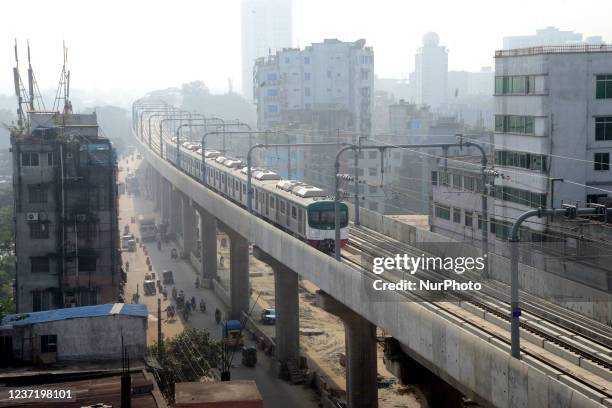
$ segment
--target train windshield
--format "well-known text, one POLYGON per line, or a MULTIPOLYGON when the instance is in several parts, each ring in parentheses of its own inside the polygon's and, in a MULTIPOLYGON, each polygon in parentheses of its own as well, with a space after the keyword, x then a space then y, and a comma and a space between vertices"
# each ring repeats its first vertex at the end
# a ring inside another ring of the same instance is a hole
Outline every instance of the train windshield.
MULTIPOLYGON (((335 226, 334 213, 334 209, 326 209, 324 210, 310 210, 308 216, 309 225, 314 228, 323 229, 331 229, 335 226)), ((341 228, 345 228, 348 224, 348 213, 347 209, 340 208, 340 224, 341 228)))

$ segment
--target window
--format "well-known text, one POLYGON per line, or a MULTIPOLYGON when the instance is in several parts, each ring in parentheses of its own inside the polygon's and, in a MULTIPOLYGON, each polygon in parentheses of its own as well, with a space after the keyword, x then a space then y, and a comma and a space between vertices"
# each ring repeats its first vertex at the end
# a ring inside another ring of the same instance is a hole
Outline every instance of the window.
POLYGON ((47 203, 47 188, 42 186, 37 185, 33 185, 28 187, 29 203, 33 204, 40 203, 47 203))
POLYGON ((92 255, 79 255, 78 258, 78 266, 79 272, 95 272, 96 270, 96 256, 92 255))
POLYGON ((369 209, 373 211, 378 211, 379 206, 377 202, 370 202, 369 205, 369 209))
POLYGON ((267 80, 270 81, 276 81, 278 77, 277 73, 268 73, 267 76, 267 80))
MULTIPOLYGON (((597 141, 612 140, 612 117, 595 117, 595 140, 597 141)), ((609 97, 612 98, 612 95, 609 97)))
POLYGON ((269 113, 274 113, 278 112, 278 106, 276 105, 269 105, 268 104, 267 109, 269 113))
POLYGON ((275 208, 275 199, 276 201, 275 197, 272 196, 270 199, 270 208, 273 209, 275 208))
POLYGON ((495 164, 503 166, 511 166, 540 171, 545 171, 547 166, 547 157, 543 155, 521 152, 505 150, 495 150, 495 164))
POLYGON ((449 173, 443 172, 441 173, 440 174, 440 185, 448 187, 449 185, 449 173))
POLYGON ((376 159, 378 154, 378 152, 376 151, 372 151, 368 152, 368 155, 369 159, 376 159))
POLYGON ((478 221, 477 219, 478 229, 481 230, 482 230, 483 226, 483 219, 482 215, 478 215, 478 221))
POLYGON ((464 223, 466 227, 472 228, 473 226, 473 212, 469 211, 465 211, 465 216, 464 223))
POLYGON ((453 188, 457 189, 461 189, 462 187, 462 176, 460 175, 455 174, 454 176, 453 174, 453 188))
POLYGON ((501 221, 497 221, 495 231, 496 229, 496 237, 499 239, 505 240, 509 237, 512 224, 511 222, 501 221))
POLYGON ((38 153, 30 152, 22 152, 21 157, 21 165, 24 166, 39 166, 39 155, 38 153))
POLYGON ((433 186, 437 186, 438 184, 438 172, 436 171, 432 171, 431 174, 431 182, 433 186))
POLYGON ((285 214, 285 203, 284 201, 280 201, 280 209, 282 214, 285 214))
POLYGON ((40 348, 41 353, 53 353, 57 352, 57 335, 43 335, 40 337, 41 343, 41 350, 40 348))
POLYGON ((369 186, 369 192, 370 194, 374 194, 378 193, 378 187, 376 186, 369 186))
POLYGON ((518 76, 497 76, 495 79, 495 94, 520 94, 524 95, 529 94, 533 94, 536 92, 535 81, 535 76, 529 76, 522 75, 518 76))
POLYGON ((609 153, 595 153, 594 156, 594 170, 597 171, 608 171, 610 167, 610 157, 609 153))
POLYGON ((461 209, 457 208, 453 208, 452 212, 453 216, 453 222, 456 223, 461 223, 461 209))
POLYGON ((275 97, 278 96, 278 90, 275 88, 271 88, 267 90, 267 96, 271 97, 275 97))
POLYGON ((310 64, 310 58, 311 57, 308 56, 304 57, 304 64, 310 64))
POLYGON ((368 80, 369 78, 369 70, 365 69, 361 69, 361 80, 368 80))
POLYGON ((292 218, 296 219, 297 217, 297 208, 295 206, 291 206, 291 214, 292 218))
POLYGON ((612 98, 612 75, 596 75, 596 99, 607 99, 612 98))
POLYGON ((31 273, 47 273, 50 271, 49 258, 46 256, 40 256, 38 257, 32 257, 30 258, 31 268, 31 273))
POLYGON ((307 97, 311 96, 311 89, 307 87, 308 88, 304 88, 304 95, 307 97))
POLYGON ((30 238, 33 239, 48 239, 49 237, 49 225, 48 223, 38 222, 31 222, 33 223, 29 223, 30 231, 30 238))
POLYGON ((495 198, 498 199, 536 208, 541 207, 546 207, 546 201, 547 197, 546 193, 540 193, 527 190, 503 186, 496 186, 494 193, 495 198))
POLYGON ((360 168, 358 168, 357 171, 357 175, 359 176, 363 176, 364 174, 364 169, 360 168))
POLYGON ((48 291, 32 291, 32 298, 33 310, 34 312, 47 310, 51 309, 51 298, 52 292, 48 291))
POLYGON ((311 73, 309 72, 305 72, 304 75, 304 79, 305 81, 309 81, 311 78, 311 73))
POLYGON ((495 131, 498 132, 514 133, 523 134, 534 134, 534 117, 530 116, 506 115, 495 115, 495 131))
POLYGON ((54 166, 54 154, 53 152, 49 152, 48 154, 47 152, 47 165, 50 166, 54 166))
POLYGON ((377 174, 377 168, 375 167, 370 167, 368 170, 369 177, 370 176, 376 176, 377 174))
POLYGON ((476 185, 474 177, 466 176, 464 178, 464 189, 470 191, 475 191, 475 187, 476 185))
POLYGON ((497 222, 494 218, 490 218, 489 226, 490 228, 490 233, 495 234, 496 232, 496 226, 497 222))
POLYGON ((243 194, 246 194, 246 184, 243 184, 242 187, 243 194))
POLYGON ((435 206, 435 216, 446 220, 450 220, 450 207, 448 207, 438 204, 434 204, 435 206))

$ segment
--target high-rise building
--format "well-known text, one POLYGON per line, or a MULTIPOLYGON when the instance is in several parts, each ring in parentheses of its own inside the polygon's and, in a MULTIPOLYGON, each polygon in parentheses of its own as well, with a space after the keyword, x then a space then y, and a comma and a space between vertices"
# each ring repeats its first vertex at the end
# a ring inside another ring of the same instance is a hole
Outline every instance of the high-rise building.
POLYGON ((550 26, 543 29, 537 29, 535 35, 515 36, 508 36, 503 38, 503 49, 513 49, 526 48, 540 46, 568 45, 584 43, 585 44, 596 44, 598 45, 602 43, 602 36, 596 36, 588 37, 583 40, 583 34, 570 31, 563 31, 553 26, 550 26))
POLYGON ((434 111, 444 107, 447 101, 448 54, 448 52, 445 47, 439 45, 439 36, 433 32, 429 32, 423 36, 423 46, 418 49, 415 58, 415 79, 416 103, 430 106, 434 111))
POLYGON ((242 43, 242 84, 243 96, 250 100, 253 96, 253 66, 256 59, 275 53, 279 50, 292 47, 292 0, 242 0, 241 9, 242 43))
MULTIPOLYGON (((612 148, 612 46, 600 45, 567 45, 496 51, 495 60, 495 164, 505 176, 495 181, 496 216, 513 220, 530 208, 558 206, 562 203, 583 203, 597 200, 607 195, 602 190, 612 190, 612 174, 610 168, 610 152, 612 148), (551 197, 553 179, 564 179, 554 184, 554 203, 551 197)), ((542 230, 543 224, 533 224, 532 228, 542 230)))
POLYGON ((11 131, 11 144, 13 159, 13 184, 15 199, 16 302, 18 313, 115 302, 118 298, 121 279, 117 216, 117 170, 114 150, 109 139, 99 136, 96 114, 72 114, 70 109, 63 113, 30 112, 28 125, 11 131))

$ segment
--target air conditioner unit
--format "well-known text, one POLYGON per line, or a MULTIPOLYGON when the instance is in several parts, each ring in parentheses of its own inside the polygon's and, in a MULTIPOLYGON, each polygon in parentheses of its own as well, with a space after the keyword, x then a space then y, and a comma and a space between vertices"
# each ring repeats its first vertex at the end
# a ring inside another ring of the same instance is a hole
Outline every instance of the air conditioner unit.
POLYGON ((30 212, 26 213, 26 220, 29 221, 38 221, 39 219, 39 213, 37 212, 30 212))

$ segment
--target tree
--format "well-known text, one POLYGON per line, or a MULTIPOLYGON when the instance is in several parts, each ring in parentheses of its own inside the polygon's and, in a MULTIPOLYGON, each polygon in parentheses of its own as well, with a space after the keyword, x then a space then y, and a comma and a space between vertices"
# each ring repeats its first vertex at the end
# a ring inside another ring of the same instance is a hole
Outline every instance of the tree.
POLYGON ((211 376, 211 370, 216 367, 219 359, 221 348, 220 342, 216 341, 210 337, 210 333, 205 330, 193 328, 186 328, 180 334, 173 338, 164 341, 163 353, 163 357, 159 358, 158 354, 157 342, 149 348, 150 353, 157 358, 166 373, 170 373, 173 379, 181 381, 195 381, 204 376, 211 376))

